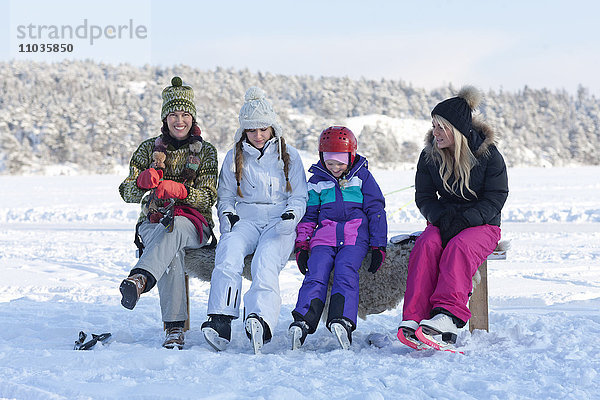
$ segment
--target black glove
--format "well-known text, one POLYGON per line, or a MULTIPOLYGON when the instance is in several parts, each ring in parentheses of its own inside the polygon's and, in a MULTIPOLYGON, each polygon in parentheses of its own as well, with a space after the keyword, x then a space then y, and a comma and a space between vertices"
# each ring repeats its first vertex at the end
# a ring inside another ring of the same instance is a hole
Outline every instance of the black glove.
POLYGON ((283 235, 287 235, 295 233, 296 227, 296 223, 294 214, 290 210, 281 215, 281 221, 278 222, 276 226, 276 230, 279 234, 283 235))
POLYGON ((454 209, 450 208, 445 210, 444 210, 439 218, 436 222, 433 222, 433 225, 437 226, 440 230, 447 230, 453 218, 455 217, 456 213, 454 209))
POLYGON ((295 216, 291 211, 287 211, 289 212, 286 212, 281 215, 281 219, 283 220, 287 220, 294 219, 295 217, 295 216))
POLYGON ((382 265, 385 259, 386 255, 386 247, 384 246, 377 247, 371 246, 372 253, 370 266, 367 271, 375 274, 379 269, 382 265))
POLYGON ((295 256, 298 268, 300 272, 304 275, 305 275, 308 270, 308 266, 307 266, 309 255, 309 254, 308 250, 301 248, 296 248, 295 256))
POLYGON ((440 234, 442 242, 442 247, 445 248, 449 241, 463 230, 469 227, 468 221, 461 215, 456 215, 443 229, 440 226, 440 234))
POLYGON ((225 212, 224 214, 228 219, 230 223, 230 228, 234 228, 233 227, 237 221, 238 222, 240 218, 239 216, 230 212, 225 212))

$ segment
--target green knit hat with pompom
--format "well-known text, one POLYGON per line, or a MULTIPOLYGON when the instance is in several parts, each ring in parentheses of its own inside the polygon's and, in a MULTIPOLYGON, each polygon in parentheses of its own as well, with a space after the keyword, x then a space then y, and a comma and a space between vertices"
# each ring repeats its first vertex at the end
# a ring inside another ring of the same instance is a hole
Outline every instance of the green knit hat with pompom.
POLYGON ((193 89, 189 86, 184 86, 181 77, 176 76, 171 79, 171 86, 166 87, 162 92, 162 97, 163 101, 161 113, 161 120, 164 120, 169 113, 177 111, 185 111, 192 115, 192 117, 196 118, 196 109, 194 103, 194 94, 193 89))

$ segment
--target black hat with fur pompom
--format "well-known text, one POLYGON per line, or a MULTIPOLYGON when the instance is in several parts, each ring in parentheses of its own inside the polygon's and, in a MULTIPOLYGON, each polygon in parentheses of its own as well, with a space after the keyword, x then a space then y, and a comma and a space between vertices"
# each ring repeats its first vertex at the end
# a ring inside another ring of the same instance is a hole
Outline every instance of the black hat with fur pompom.
POLYGON ((445 100, 436 105, 432 110, 431 115, 439 115, 448 121, 466 137, 469 138, 472 127, 472 111, 479 106, 482 96, 479 90, 472 86, 464 86, 459 92, 457 96, 445 100))

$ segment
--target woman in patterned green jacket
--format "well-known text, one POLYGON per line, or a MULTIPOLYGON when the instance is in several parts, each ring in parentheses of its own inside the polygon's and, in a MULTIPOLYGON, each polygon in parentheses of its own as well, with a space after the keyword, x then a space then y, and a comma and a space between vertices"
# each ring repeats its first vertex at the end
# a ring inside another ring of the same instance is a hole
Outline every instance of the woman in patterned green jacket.
POLYGON ((136 231, 136 242, 142 251, 139 259, 127 278, 119 285, 122 296, 121 304, 126 308, 133 310, 141 294, 152 289, 154 285, 158 286, 162 316, 166 329, 166 338, 162 346, 169 348, 182 348, 184 344, 183 328, 187 315, 184 270, 185 249, 205 247, 214 240, 212 232, 213 223, 211 208, 215 205, 217 197, 217 152, 214 146, 201 138, 195 117, 194 93, 191 87, 183 85, 181 78, 174 77, 171 85, 163 89, 161 119, 163 123, 161 135, 142 142, 131 158, 129 175, 119 187, 120 196, 128 203, 142 203, 142 210, 136 231))

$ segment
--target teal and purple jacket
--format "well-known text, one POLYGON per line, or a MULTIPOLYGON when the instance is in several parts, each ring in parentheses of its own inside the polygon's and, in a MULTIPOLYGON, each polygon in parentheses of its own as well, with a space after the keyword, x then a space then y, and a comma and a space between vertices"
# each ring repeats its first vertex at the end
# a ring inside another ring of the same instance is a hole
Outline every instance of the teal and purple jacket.
POLYGON ((379 247, 387 245, 387 225, 385 209, 385 200, 381 191, 373 176, 368 169, 368 163, 365 158, 357 154, 353 165, 343 180, 343 188, 338 181, 323 165, 320 161, 310 167, 309 172, 313 174, 308 181, 308 190, 309 196, 306 212, 297 227, 297 246, 305 247, 305 242, 309 241, 309 248, 319 245, 333 246, 358 245, 379 247))

